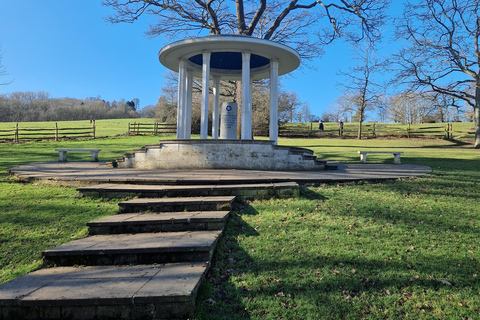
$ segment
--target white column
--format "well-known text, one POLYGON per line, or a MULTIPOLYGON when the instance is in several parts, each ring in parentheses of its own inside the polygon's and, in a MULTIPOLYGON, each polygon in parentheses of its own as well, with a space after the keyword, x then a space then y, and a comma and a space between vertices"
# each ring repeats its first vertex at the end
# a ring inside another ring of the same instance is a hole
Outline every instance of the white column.
POLYGON ((251 101, 250 68, 250 59, 251 53, 248 51, 243 51, 242 54, 242 104, 241 127, 241 139, 252 139, 252 105, 251 101))
POLYGON ((269 135, 269 139, 274 142, 275 146, 278 142, 278 67, 279 65, 277 60, 271 60, 270 63, 270 118, 269 135))
POLYGON ((201 112, 201 116, 200 139, 207 139, 208 135, 208 118, 209 96, 209 88, 210 66, 210 60, 211 52, 203 52, 202 80, 202 89, 201 112))
POLYGON ((185 92, 186 62, 182 58, 179 62, 179 68, 178 91, 178 97, 177 120, 177 139, 184 139, 185 111, 185 92))
POLYGON ((212 139, 218 139, 219 133, 219 97, 220 79, 218 76, 214 76, 213 79, 213 97, 212 128, 212 139))
POLYGON ((187 69, 186 74, 186 98, 185 119, 185 126, 184 130, 185 134, 184 138, 186 139, 190 139, 191 137, 191 132, 192 110, 192 106, 193 84, 193 70, 191 69, 187 69))

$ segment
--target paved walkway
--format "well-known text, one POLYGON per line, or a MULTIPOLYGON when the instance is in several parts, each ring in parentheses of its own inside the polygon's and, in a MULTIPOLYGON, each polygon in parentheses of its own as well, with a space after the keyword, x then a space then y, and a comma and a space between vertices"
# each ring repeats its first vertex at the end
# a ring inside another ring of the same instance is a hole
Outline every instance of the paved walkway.
POLYGON ((258 183, 294 181, 300 184, 315 183, 342 182, 361 180, 379 180, 411 177, 424 175, 432 172, 431 167, 409 164, 396 165, 392 164, 344 164, 336 163, 338 170, 308 171, 268 171, 246 170, 217 169, 207 170, 153 170, 109 168, 106 163, 84 162, 39 162, 14 167, 10 171, 22 180, 31 182, 39 181, 77 186, 82 186, 103 183, 125 183, 164 184, 196 184, 205 183, 214 184, 237 183, 258 183))

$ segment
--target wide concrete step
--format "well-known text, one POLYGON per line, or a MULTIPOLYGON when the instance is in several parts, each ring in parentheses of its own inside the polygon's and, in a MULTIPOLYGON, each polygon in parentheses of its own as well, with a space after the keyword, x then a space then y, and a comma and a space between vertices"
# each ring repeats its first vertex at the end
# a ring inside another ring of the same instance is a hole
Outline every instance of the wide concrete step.
POLYGON ((230 211, 236 196, 217 196, 215 197, 187 197, 165 198, 142 198, 125 201, 119 203, 120 211, 122 213, 129 213, 142 211, 165 212, 196 211, 230 211))
POLYGON ((192 212, 170 212, 148 213, 134 213, 118 214, 87 223, 90 235, 110 234, 167 232, 190 231, 217 230, 223 230, 230 211, 194 211, 192 212))
POLYGON ((65 266, 84 265, 124 265, 181 262, 205 262, 210 261, 221 231, 197 231, 195 232, 140 233, 136 234, 106 235, 97 235, 73 241, 52 249, 46 250, 42 253, 45 265, 65 266))
POLYGON ((103 319, 110 320, 157 319, 185 319, 193 316, 198 288, 208 267, 204 262, 152 265, 77 267, 63 267, 42 269, 13 280, 0 286, 0 319, 5 320, 40 319, 51 319, 55 320, 66 319, 103 319))
POLYGON ((298 196, 299 192, 299 185, 294 182, 279 182, 277 183, 260 183, 215 185, 211 184, 205 185, 149 185, 127 184, 102 184, 79 188, 77 190, 81 196, 110 198, 141 197, 151 198, 160 197, 214 196, 228 196, 226 195, 236 196, 247 199, 268 199, 273 197, 282 198, 298 196))

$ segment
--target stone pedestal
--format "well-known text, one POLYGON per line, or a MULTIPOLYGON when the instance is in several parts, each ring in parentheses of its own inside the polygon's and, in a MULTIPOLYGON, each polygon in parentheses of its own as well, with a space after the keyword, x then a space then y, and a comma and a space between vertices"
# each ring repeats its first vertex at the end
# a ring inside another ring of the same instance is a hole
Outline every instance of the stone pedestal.
POLYGON ((220 139, 237 139, 237 104, 234 102, 223 102, 221 108, 221 118, 220 135, 220 139))

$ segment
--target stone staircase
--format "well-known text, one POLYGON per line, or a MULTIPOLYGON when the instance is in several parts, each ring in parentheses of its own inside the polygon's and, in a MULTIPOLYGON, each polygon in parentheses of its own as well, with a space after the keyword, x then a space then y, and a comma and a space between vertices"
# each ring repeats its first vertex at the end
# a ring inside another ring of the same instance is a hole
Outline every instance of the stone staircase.
POLYGON ((13 280, 0 286, 0 320, 46 319, 185 319, 192 316, 195 310, 197 292, 209 267, 217 243, 221 235, 236 195, 228 195, 228 190, 233 194, 245 194, 252 197, 260 192, 260 197, 280 196, 285 197, 298 195, 298 184, 266 184, 262 193, 261 185, 252 185, 252 190, 244 185, 215 188, 211 186, 180 186, 101 185, 77 189, 81 196, 106 196, 112 198, 134 194, 137 198, 119 203, 119 214, 88 223, 90 236, 44 251, 44 268, 13 280), (209 192, 218 193, 223 195, 201 195, 209 192), (177 197, 162 198, 166 195, 177 197), (178 197, 187 193, 188 197, 178 197))
POLYGON ((203 196, 201 197, 231 195, 240 197, 247 200, 258 199, 268 199, 273 197, 280 198, 297 197, 299 194, 299 185, 295 182, 278 182, 274 183, 268 182, 258 183, 243 183, 240 181, 234 184, 209 184, 202 181, 185 181, 185 185, 177 185, 182 181, 175 181, 176 185, 166 184, 163 180, 161 184, 154 184, 150 185, 138 184, 102 184, 78 188, 79 196, 83 196, 109 198, 123 198, 127 197, 150 198, 203 196), (200 184, 191 184, 194 182, 200 184))
POLYGON ((137 149, 132 153, 127 153, 108 164, 114 167, 123 168, 154 169, 231 169, 280 171, 297 170, 301 171, 310 170, 325 170, 327 161, 317 158, 312 150, 305 148, 275 145, 274 141, 258 140, 222 140, 210 139, 206 140, 177 139, 173 140, 160 140, 160 143, 147 145, 137 149))

